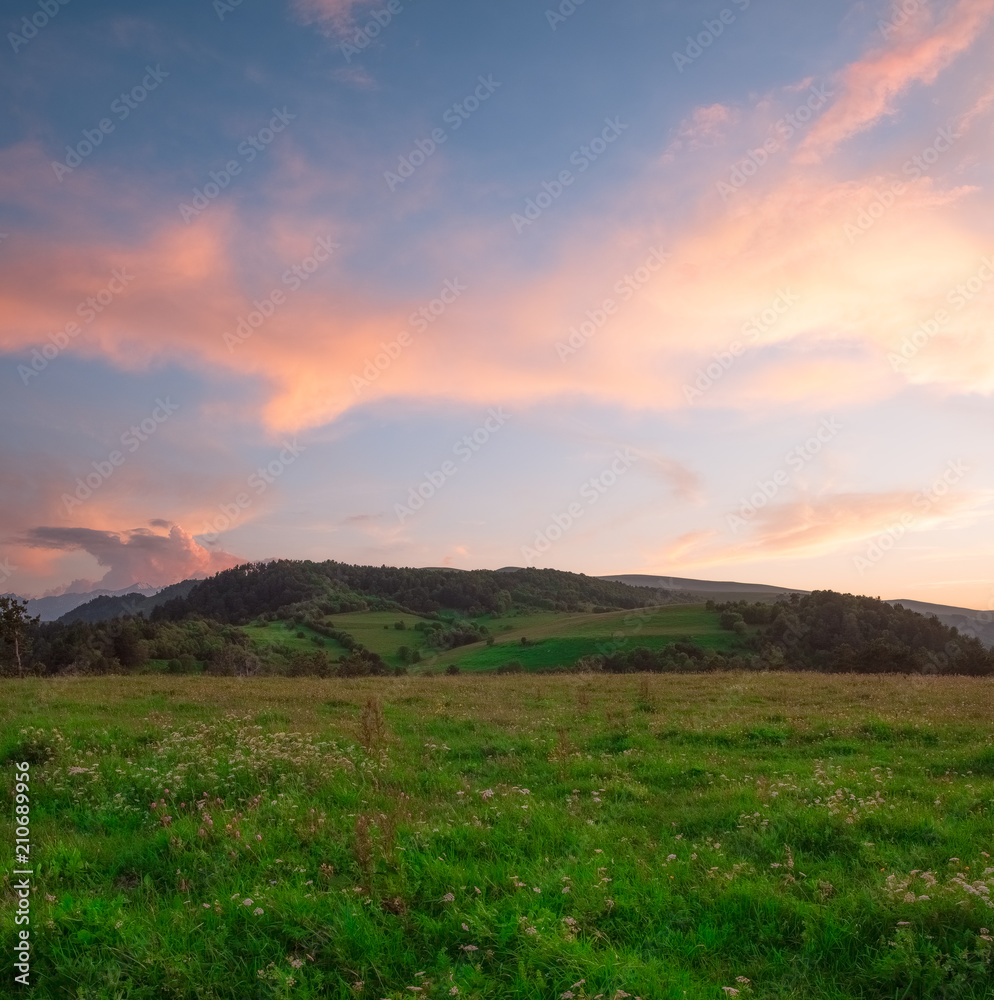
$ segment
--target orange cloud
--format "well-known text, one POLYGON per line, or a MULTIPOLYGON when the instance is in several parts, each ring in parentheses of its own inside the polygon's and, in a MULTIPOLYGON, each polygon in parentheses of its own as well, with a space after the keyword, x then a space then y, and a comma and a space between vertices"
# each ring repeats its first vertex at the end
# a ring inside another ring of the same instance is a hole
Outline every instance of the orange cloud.
POLYGON ((404 303, 380 303, 350 286, 334 258, 312 282, 294 293, 240 344, 224 341, 279 282, 279 270, 309 250, 311 238, 281 236, 275 274, 244 288, 235 262, 244 228, 234 211, 219 205, 192 226, 165 222, 136 248, 109 241, 52 245, 43 240, 18 234, 19 252, 0 276, 0 346, 26 364, 34 349, 78 318, 78 306, 105 286, 116 267, 134 278, 67 346, 69 351, 136 369, 162 357, 257 378, 267 393, 259 414, 273 435, 327 423, 352 407, 391 396, 525 404, 555 396, 582 395, 635 407, 673 409, 688 405, 683 388, 712 356, 737 341, 749 352, 749 363, 735 363, 704 403, 751 407, 781 402, 819 407, 852 400, 854 391, 881 399, 911 380, 982 392, 994 389, 994 347, 985 331, 994 315, 989 297, 958 313, 943 336, 975 338, 969 361, 933 340, 898 374, 885 359, 955 286, 976 271, 985 249, 983 238, 957 226, 947 213, 970 191, 938 189, 928 178, 910 184, 884 218, 850 244, 843 231, 887 182, 809 184, 789 175, 774 190, 743 191, 734 211, 702 217, 669 247, 673 257, 625 301, 616 284, 641 266, 651 247, 662 242, 651 233, 620 232, 596 257, 570 252, 556 270, 524 279, 496 273, 466 291, 423 331, 411 326, 408 317, 436 297, 442 285, 404 303), (799 355, 752 364, 756 350, 778 344, 836 345, 842 337, 863 348, 827 362, 799 355), (750 341, 744 331, 751 318, 761 317, 782 288, 791 290, 798 300, 750 341), (618 308, 606 322, 590 328, 589 319, 609 297, 618 308), (581 331, 576 354, 561 358, 556 344, 568 342, 571 328, 581 331))
POLYGON ((841 77, 843 94, 812 128, 798 152, 797 162, 817 163, 843 141, 869 128, 883 117, 894 112, 894 101, 914 83, 931 84, 954 59, 973 44, 994 12, 994 0, 958 0, 941 24, 933 25, 927 5, 921 4, 909 20, 907 30, 895 30, 892 42, 847 67, 841 77))
POLYGON ((664 554, 665 563, 686 567, 753 562, 768 558, 793 558, 815 556, 836 551, 843 546, 889 533, 896 537, 938 526, 952 525, 965 516, 972 517, 988 507, 994 495, 990 491, 948 492, 942 494, 932 491, 913 492, 896 491, 878 494, 862 493, 838 494, 764 506, 746 507, 729 515, 730 526, 735 532, 747 526, 751 534, 741 542, 721 543, 715 540, 716 533, 698 532, 681 537, 664 554))
MULTIPOLYGON (((115 268, 126 267, 134 280, 68 344, 69 351, 134 369, 164 358, 249 379, 263 394, 246 404, 273 436, 327 423, 354 407, 390 398, 526 405, 555 397, 584 397, 633 408, 676 410, 695 404, 754 410, 787 404, 815 409, 885 398, 910 383, 938 385, 948 392, 994 392, 994 301, 979 294, 899 369, 887 360, 990 252, 991 207, 985 194, 961 182, 956 170, 983 152, 968 130, 931 174, 908 179, 897 166, 849 177, 797 167, 786 152, 772 157, 761 173, 724 203, 707 178, 710 156, 716 181, 727 171, 727 150, 703 146, 693 169, 700 203, 678 227, 616 220, 666 218, 669 181, 655 163, 640 182, 617 194, 604 213, 567 223, 560 247, 541 269, 526 274, 514 265, 521 243, 505 218, 473 226, 440 215, 435 235, 417 248, 421 259, 438 264, 437 281, 401 297, 349 272, 351 252, 396 222, 394 203, 360 223, 316 214, 311 205, 329 190, 358 202, 369 171, 330 177, 289 146, 272 153, 274 208, 245 219, 234 196, 220 200, 191 225, 149 211, 137 192, 116 180, 112 200, 134 219, 132 244, 88 227, 112 195, 95 169, 77 181, 85 186, 47 208, 36 179, 48 166, 39 149, 25 145, 0 154, 0 194, 5 190, 4 171, 27 190, 32 212, 52 212, 64 234, 59 242, 18 231, 4 244, 5 266, 0 275, 0 350, 15 353, 17 363, 76 318, 78 306, 104 286, 115 268), (276 286, 283 269, 309 253, 315 238, 328 233, 344 248, 238 345, 224 340, 276 286), (437 296, 445 279, 475 273, 462 294, 420 331, 408 319, 437 296), (701 401, 688 401, 685 386, 735 343, 743 349, 701 401), (625 288, 626 276, 637 274, 653 248, 669 253, 668 261, 625 288), (783 290, 791 291, 791 307, 763 320, 783 290), (572 332, 577 348, 565 357, 558 349, 572 332), (607 300, 617 308, 595 322, 607 300)), ((716 104, 696 111, 680 130, 684 142, 709 142, 739 120, 735 110, 716 104)), ((944 24, 942 37, 961 37, 991 4, 959 2, 944 24)), ((992 103, 983 95, 970 107, 970 122, 989 112, 992 103)), ((430 186, 416 203, 425 210, 441 195, 430 186)), ((238 418, 216 405, 211 419, 238 418)), ((763 100, 772 124, 778 115, 770 99, 763 100)))

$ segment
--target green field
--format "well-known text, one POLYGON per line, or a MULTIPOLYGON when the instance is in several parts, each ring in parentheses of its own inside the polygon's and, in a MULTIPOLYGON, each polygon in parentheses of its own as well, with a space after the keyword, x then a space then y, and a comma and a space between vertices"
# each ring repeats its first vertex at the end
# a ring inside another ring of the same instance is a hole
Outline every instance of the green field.
POLYGON ((346 651, 336 640, 320 635, 305 624, 279 622, 257 622, 240 628, 248 636, 257 647, 270 647, 276 645, 286 646, 293 652, 309 652, 322 648, 332 655, 343 655, 346 651))
POLYGON ((569 614, 546 612, 520 617, 494 618, 484 621, 494 635, 494 644, 477 643, 447 651, 428 661, 430 665, 444 667, 454 663, 462 670, 489 671, 513 661, 519 662, 525 670, 557 669, 572 666, 581 657, 632 649, 638 646, 659 647, 689 637, 702 648, 733 651, 736 647, 736 635, 718 626, 718 614, 707 611, 703 604, 687 606, 676 605, 605 613, 569 614))
MULTIPOLYGON (((569 668, 581 657, 634 648, 639 645, 657 647, 688 637, 704 649, 735 651, 738 638, 718 626, 718 615, 702 605, 672 606, 603 613, 565 613, 546 611, 485 616, 472 619, 490 630, 495 640, 493 646, 481 642, 438 653, 424 645, 424 635, 414 627, 424 619, 411 614, 392 612, 360 612, 334 615, 326 623, 346 632, 393 667, 404 664, 398 653, 401 646, 419 650, 424 660, 414 671, 440 670, 454 664, 467 671, 490 671, 517 660, 526 671, 569 668), (407 627, 401 631, 393 626, 401 620, 407 627)), ((269 627, 276 635, 282 625, 276 624, 269 627)))
POLYGON ((417 623, 426 620, 419 616, 401 612, 384 612, 375 611, 338 614, 327 618, 327 624, 348 633, 366 648, 379 655, 389 664, 397 667, 401 662, 396 652, 405 645, 412 649, 419 647, 423 640, 422 633, 412 630, 417 623), (394 628, 397 621, 403 622, 407 628, 401 630, 394 628))
MULTIPOLYGON (((14 762, 31 762, 32 984, 28 989, 2 983, 0 995, 75 1000, 278 997, 378 999, 408 997, 689 1000, 731 997, 812 1000, 993 997, 994 747, 991 679, 804 674, 372 677, 353 681, 148 676, 2 681, 0 751, 6 789, 13 788, 14 762)), ((11 808, 0 821, 7 862, 0 930, 8 971, 15 937, 11 808)))

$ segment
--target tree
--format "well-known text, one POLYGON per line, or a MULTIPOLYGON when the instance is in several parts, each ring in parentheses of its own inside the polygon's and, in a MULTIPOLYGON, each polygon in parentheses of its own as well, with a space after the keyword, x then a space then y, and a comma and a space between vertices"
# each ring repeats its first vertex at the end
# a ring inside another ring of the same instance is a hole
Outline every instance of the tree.
POLYGON ((0 638, 13 646, 14 657, 19 675, 23 675, 22 652, 27 653, 29 648, 28 629, 39 624, 40 618, 27 615, 27 602, 19 602, 16 598, 6 597, 0 597, 0 638))
POLYGON ((259 669, 260 663, 259 659, 251 649, 235 644, 229 644, 224 646, 210 658, 206 670, 208 674, 220 676, 238 676, 243 677, 255 675, 259 669))
POLYGON ((142 640, 136 627, 131 623, 127 623, 122 626, 120 632, 113 638, 113 648, 114 654, 125 670, 132 670, 142 665, 148 658, 148 644, 142 640))

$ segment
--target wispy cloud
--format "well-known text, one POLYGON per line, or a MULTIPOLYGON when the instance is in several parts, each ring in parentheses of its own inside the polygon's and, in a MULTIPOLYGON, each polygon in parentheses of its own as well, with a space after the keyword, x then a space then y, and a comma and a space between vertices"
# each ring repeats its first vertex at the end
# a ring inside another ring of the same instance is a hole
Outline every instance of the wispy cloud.
POLYGON ((841 96, 815 125, 801 146, 797 157, 799 162, 816 163, 845 140, 871 127, 882 118, 894 113, 896 100, 915 83, 933 84, 941 72, 976 41, 994 13, 994 0, 957 0, 942 21, 935 25, 928 5, 922 4, 910 15, 906 29, 894 31, 891 41, 850 65, 840 74, 841 96))
POLYGON ((716 531, 695 532, 679 538, 663 553, 666 562, 685 567, 734 564, 776 558, 797 558, 824 554, 887 532, 899 525, 901 535, 960 522, 962 518, 975 516, 989 506, 993 495, 988 491, 951 491, 941 496, 921 493, 896 491, 884 493, 856 493, 828 495, 769 505, 757 510, 749 520, 748 536, 739 542, 725 542, 716 531))
POLYGON ((318 23, 336 32, 344 32, 352 24, 354 11, 359 8, 370 6, 373 0, 291 0, 292 9, 304 23, 318 23))
POLYGON ((661 162, 667 164, 675 162, 679 153, 695 151, 702 148, 719 145, 727 133, 728 127, 739 119, 739 114, 736 110, 726 105, 717 103, 695 108, 689 117, 683 120, 677 128, 674 136, 662 155, 661 162))

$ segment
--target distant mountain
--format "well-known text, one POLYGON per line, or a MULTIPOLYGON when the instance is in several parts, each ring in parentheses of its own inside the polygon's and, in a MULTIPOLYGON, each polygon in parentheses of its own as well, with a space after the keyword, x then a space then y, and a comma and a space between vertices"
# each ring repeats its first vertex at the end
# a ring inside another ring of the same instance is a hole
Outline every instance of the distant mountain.
POLYGON ((899 605, 924 615, 934 615, 944 624, 956 628, 962 633, 976 636, 985 646, 994 649, 994 615, 975 610, 935 604, 905 599, 886 601, 892 605, 899 605))
MULTIPOLYGON (((794 593, 807 594, 805 590, 767 585, 720 581, 714 581, 636 574, 622 574, 624 575, 603 576, 598 579, 623 583, 632 586, 646 587, 655 589, 687 591, 700 594, 740 595, 751 594, 777 596, 794 593)), ((744 599, 742 595, 734 599, 744 599)))
POLYGON ((26 600, 28 614, 39 617, 44 622, 55 621, 75 608, 90 601, 99 596, 122 597, 126 595, 135 594, 145 597, 155 595, 161 589, 145 583, 139 583, 125 589, 116 591, 98 590, 86 592, 72 592, 54 596, 26 600))
POLYGON ((152 588, 152 594, 130 591, 114 594, 101 594, 61 615, 57 620, 61 624, 69 624, 79 621, 93 623, 112 620, 119 617, 141 613, 147 614, 153 609, 172 599, 186 597, 200 580, 187 580, 158 590, 152 588))

